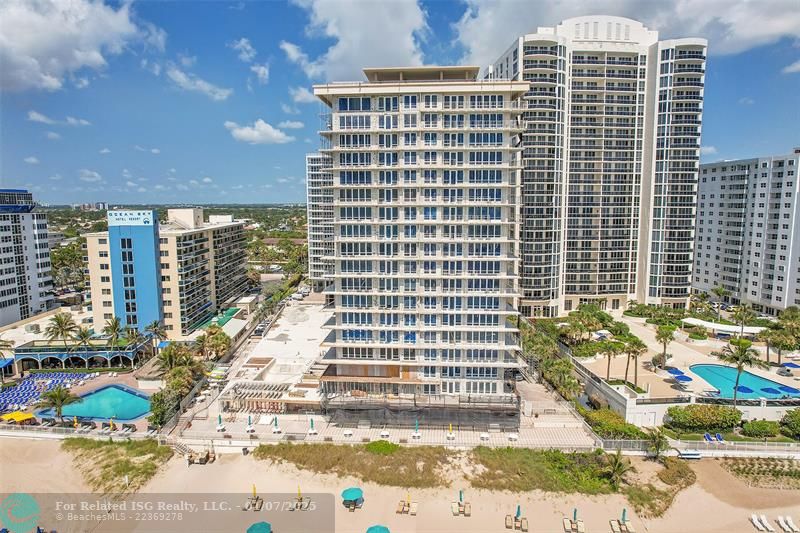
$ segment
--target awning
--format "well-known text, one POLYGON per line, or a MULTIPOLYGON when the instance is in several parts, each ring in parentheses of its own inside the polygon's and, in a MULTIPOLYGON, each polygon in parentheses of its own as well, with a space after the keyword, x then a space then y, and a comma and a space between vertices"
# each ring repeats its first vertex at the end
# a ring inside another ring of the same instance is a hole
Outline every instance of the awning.
POLYGON ((28 421, 35 418, 33 414, 17 411, 9 413, 0 417, 4 421, 9 422, 13 422, 18 423, 28 421))
POLYGON ((4 359, 0 359, 0 369, 2 369, 13 364, 14 360, 15 359, 2 358, 4 359))
MULTIPOLYGON (((683 323, 695 326, 700 326, 704 328, 713 330, 717 332, 733 334, 737 334, 742 332, 742 329, 740 325, 732 325, 709 322, 695 318, 685 318, 681 320, 683 323)), ((747 335, 757 335, 766 328, 762 327, 746 326, 743 329, 743 333, 747 335)))

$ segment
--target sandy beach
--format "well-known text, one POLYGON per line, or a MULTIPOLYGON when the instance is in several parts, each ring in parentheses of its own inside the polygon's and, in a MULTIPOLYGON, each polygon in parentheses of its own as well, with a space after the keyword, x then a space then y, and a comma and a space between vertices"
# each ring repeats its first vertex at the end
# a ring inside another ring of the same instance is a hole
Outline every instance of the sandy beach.
MULTIPOLYGON (((188 501, 214 499, 213 494, 226 494, 234 504, 244 503, 254 484, 266 502, 291 500, 300 488, 305 495, 321 502, 318 513, 284 512, 239 513, 232 515, 238 521, 270 520, 277 531, 327 531, 341 533, 363 533, 370 525, 383 524, 393 532, 423 533, 460 531, 467 532, 505 531, 503 519, 520 505, 532 532, 561 532, 561 519, 577 509, 589 532, 609 532, 609 519, 618 518, 625 507, 637 531, 660 533, 754 531, 747 519, 754 511, 774 519, 778 515, 793 515, 796 522, 800 517, 800 492, 751 488, 729 474, 710 458, 692 464, 699 478, 696 484, 680 493, 667 513, 659 519, 643 520, 634 513, 623 495, 590 497, 533 491, 521 494, 472 490, 464 479, 457 479, 446 489, 418 490, 379 486, 352 479, 301 471, 290 465, 277 465, 240 455, 225 454, 212 464, 188 466, 179 458, 173 458, 146 486, 139 496, 145 498, 152 494, 186 494, 188 501), (341 505, 340 492, 351 485, 364 489, 364 507, 350 513, 341 505), (472 506, 472 517, 453 517, 450 511, 450 502, 457 500, 459 489, 463 489, 465 498, 472 506), (408 496, 419 504, 417 516, 395 514, 396 503, 408 496)), ((59 441, 8 439, 0 440, 0 492, 57 493, 75 493, 87 489, 70 456, 59 449, 59 441)), ((241 526, 225 525, 201 515, 183 519, 179 527, 174 523, 148 524, 144 522, 106 523, 58 528, 58 531, 166 531, 184 530, 193 523, 203 531, 238 531, 241 526)), ((640 459, 634 459, 641 472, 650 467, 640 459)))

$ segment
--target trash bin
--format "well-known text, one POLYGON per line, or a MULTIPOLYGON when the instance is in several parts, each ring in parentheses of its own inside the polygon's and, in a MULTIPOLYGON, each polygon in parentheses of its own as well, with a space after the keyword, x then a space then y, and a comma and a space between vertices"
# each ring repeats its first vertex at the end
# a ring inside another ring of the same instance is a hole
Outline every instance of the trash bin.
POLYGON ((249 452, 248 448, 244 447, 246 448, 242 448, 242 452, 243 456, 247 456, 249 453, 249 452))

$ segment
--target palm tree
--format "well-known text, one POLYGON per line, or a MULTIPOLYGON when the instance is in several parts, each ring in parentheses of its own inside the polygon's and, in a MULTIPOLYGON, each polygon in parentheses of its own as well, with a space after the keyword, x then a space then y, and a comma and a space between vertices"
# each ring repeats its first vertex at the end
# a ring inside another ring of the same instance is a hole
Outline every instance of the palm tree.
POLYGON ((65 352, 68 348, 67 341, 71 339, 78 328, 72 317, 69 313, 65 313, 59 312, 51 318, 45 330, 45 335, 50 341, 61 340, 64 342, 65 352))
POLYGON ((629 460, 622 455, 619 448, 615 454, 606 454, 607 462, 605 472, 613 488, 616 490, 624 480, 625 475, 629 472, 633 471, 634 469, 629 460))
POLYGON ((752 348, 752 343, 744 339, 736 339, 731 341, 723 348, 721 352, 713 354, 718 356, 722 362, 726 363, 735 367, 737 371, 733 399, 733 405, 736 406, 740 376, 746 367, 768 369, 767 363, 760 359, 758 351, 752 348))
MULTIPOLYGON (((75 343, 72 350, 77 350, 80 348, 87 348, 87 353, 93 335, 92 331, 86 327, 79 327, 75 333, 72 338, 75 343)), ((88 368, 88 359, 85 359, 86 363, 86 367, 88 368)))
POLYGON ((718 285, 711 289, 711 293, 717 297, 717 304, 718 302, 717 311, 717 320, 720 321, 721 311, 721 305, 724 298, 730 294, 730 292, 722 286, 718 285))
POLYGON ((734 311, 733 316, 734 320, 740 324, 741 330, 740 337, 743 337, 743 332, 745 325, 756 317, 756 315, 752 308, 749 304, 743 303, 737 307, 736 311, 734 311))
POLYGON ((780 326, 796 338, 800 338, 800 308, 796 306, 789 306, 781 313, 778 319, 780 326))
POLYGON ((145 328, 145 332, 149 333, 152 337, 154 341, 154 353, 156 353, 158 348, 159 343, 167 339, 167 332, 164 326, 161 321, 156 320, 148 324, 145 328))
POLYGON ((625 374, 625 380, 627 383, 628 379, 629 365, 632 357, 634 360, 634 388, 638 387, 638 358, 642 355, 647 352, 647 345, 636 336, 626 343, 624 352, 627 356, 625 374))
POLYGON ((674 339, 675 326, 662 325, 658 327, 656 334, 656 341, 663 346, 663 352, 660 366, 662 367, 666 364, 667 356, 667 347, 674 339))
POLYGON ((80 402, 83 399, 73 394, 66 388, 59 385, 51 390, 43 393, 40 398, 40 401, 36 404, 37 408, 54 409, 56 415, 63 423, 63 408, 68 405, 80 402))
MULTIPOLYGON (((0 337, 0 360, 6 361, 5 352, 11 352, 14 345, 13 341, 7 340, 0 337)), ((4 383, 5 366, 0 367, 0 383, 4 383)))
POLYGON ((195 339, 194 346, 198 353, 204 361, 208 359, 208 355, 210 351, 211 345, 211 337, 207 333, 203 333, 195 339))
POLYGON ((654 460, 658 461, 660 459, 661 453, 669 448, 669 442, 666 435, 661 427, 657 427, 653 428, 644 428, 647 435, 648 449, 653 455, 654 460))
MULTIPOLYGON (((126 344, 126 349, 129 349, 132 345, 134 350, 146 340, 145 336, 136 328, 126 328, 124 334, 124 340, 126 344)), ((133 359, 131 359, 132 367, 133 365, 133 359)))
POLYGON ((778 329, 776 330, 772 330, 771 339, 771 343, 778 353, 778 365, 781 365, 782 361, 782 352, 785 350, 792 350, 798 347, 798 338, 791 334, 790 330, 786 329, 778 329))
POLYGON ((599 352, 605 354, 607 359, 607 372, 606 381, 610 381, 610 372, 611 362, 614 357, 623 352, 624 348, 624 345, 618 341, 599 341, 603 344, 599 352))
POLYGON ((103 329, 103 333, 108 337, 108 343, 110 347, 111 357, 113 358, 114 351, 118 348, 118 342, 123 333, 123 327, 120 318, 114 317, 106 321, 106 324, 103 329))

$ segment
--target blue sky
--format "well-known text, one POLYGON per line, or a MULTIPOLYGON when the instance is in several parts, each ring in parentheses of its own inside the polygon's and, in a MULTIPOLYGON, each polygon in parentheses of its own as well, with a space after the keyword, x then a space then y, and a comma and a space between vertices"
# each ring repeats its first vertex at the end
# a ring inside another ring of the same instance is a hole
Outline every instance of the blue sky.
POLYGON ((316 148, 320 107, 309 93, 312 83, 359 78, 362 66, 465 63, 484 65, 505 50, 515 35, 574 16, 601 13, 634 17, 668 37, 701 36, 710 40, 703 133, 704 161, 787 152, 800 144, 797 125, 800 102, 800 10, 794 0, 733 1, 729 0, 692 0, 652 2, 629 0, 577 0, 565 2, 533 2, 485 0, 429 1, 294 0, 290 2, 129 2, 4 0, 0 5, 0 186, 32 188, 40 202, 55 203, 99 201, 134 203, 214 202, 231 203, 303 202, 305 198, 304 154, 316 148))

